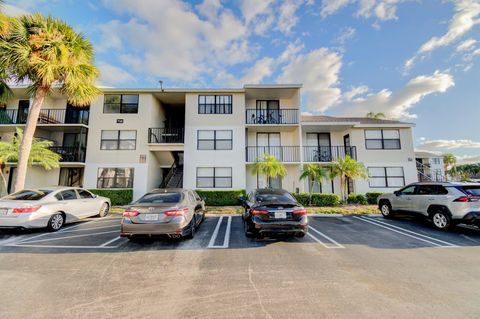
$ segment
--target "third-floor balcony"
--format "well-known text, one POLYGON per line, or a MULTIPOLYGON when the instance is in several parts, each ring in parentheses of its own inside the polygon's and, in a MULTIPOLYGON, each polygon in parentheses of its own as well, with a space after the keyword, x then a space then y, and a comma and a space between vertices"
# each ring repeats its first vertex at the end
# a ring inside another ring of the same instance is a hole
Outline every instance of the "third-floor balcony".
POLYGON ((267 125, 277 125, 282 124, 291 125, 299 123, 299 109, 275 109, 271 110, 265 109, 246 109, 246 124, 267 125))
MULTIPOLYGON (((79 124, 88 125, 89 117, 89 109, 41 109, 38 120, 38 124, 79 124)), ((28 113, 28 109, 23 110, 21 109, 0 109, 0 125, 5 124, 26 124, 28 113)))
POLYGON ((148 143, 155 144, 180 144, 184 143, 184 128, 149 128, 148 135, 148 143))

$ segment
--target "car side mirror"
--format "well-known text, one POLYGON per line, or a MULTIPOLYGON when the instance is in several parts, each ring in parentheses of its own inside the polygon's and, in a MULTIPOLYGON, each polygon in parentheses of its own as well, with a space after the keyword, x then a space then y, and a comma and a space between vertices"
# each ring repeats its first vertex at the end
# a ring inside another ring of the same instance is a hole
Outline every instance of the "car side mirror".
POLYGON ((99 196, 95 194, 94 197, 94 198, 98 198, 99 196))
POLYGON ((240 196, 239 199, 241 202, 245 202, 246 201, 246 197, 244 196, 240 196))
POLYGON ((402 194, 398 191, 394 191, 394 195, 399 196, 402 194))

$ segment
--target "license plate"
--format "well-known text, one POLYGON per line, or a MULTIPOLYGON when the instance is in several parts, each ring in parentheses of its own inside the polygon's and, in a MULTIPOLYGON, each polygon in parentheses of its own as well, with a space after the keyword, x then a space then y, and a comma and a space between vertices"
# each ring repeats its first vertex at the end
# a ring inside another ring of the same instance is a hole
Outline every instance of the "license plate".
POLYGON ((0 215, 7 215, 8 211, 8 209, 0 209, 0 215))
POLYGON ((287 217, 287 216, 286 212, 275 212, 274 217, 275 215, 275 219, 286 219, 287 217))
POLYGON ((157 214, 145 214, 143 217, 144 220, 149 221, 154 221, 159 219, 159 215, 157 214))

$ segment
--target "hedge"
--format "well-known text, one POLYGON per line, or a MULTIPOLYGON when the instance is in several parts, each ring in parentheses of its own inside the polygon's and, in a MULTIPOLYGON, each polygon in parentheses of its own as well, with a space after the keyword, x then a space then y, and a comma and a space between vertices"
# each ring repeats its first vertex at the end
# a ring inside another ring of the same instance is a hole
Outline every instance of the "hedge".
POLYGON ((376 205, 377 204, 377 200, 379 196, 383 194, 384 193, 378 192, 369 192, 365 194, 368 204, 372 205, 376 205))
MULTIPOLYGON (((311 204, 313 206, 329 206, 327 207, 337 206, 341 204, 341 200, 339 196, 335 194, 312 193, 311 204)), ((292 195, 296 198, 299 203, 307 207, 310 203, 310 193, 293 193, 292 195)))
POLYGON ((207 206, 237 206, 242 204, 240 200, 240 196, 245 196, 246 194, 245 190, 231 190, 226 191, 216 190, 217 191, 209 190, 196 190, 199 196, 203 198, 207 206))
POLYGON ((352 193, 348 195, 347 199, 347 203, 350 204, 356 204, 367 205, 368 203, 366 198, 365 195, 352 193))
POLYGON ((126 205, 131 203, 133 199, 133 189, 88 189, 94 194, 110 198, 111 202, 112 205, 119 206, 126 205))

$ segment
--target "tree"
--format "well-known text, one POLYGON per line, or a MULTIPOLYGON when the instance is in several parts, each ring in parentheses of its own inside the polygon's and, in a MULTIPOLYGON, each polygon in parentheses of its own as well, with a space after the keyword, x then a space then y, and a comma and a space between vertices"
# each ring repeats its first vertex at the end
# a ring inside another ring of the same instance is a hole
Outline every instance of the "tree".
POLYGON ((354 159, 347 155, 345 158, 340 158, 334 161, 332 168, 331 178, 340 177, 341 181, 341 196, 344 201, 348 200, 347 199, 347 194, 348 178, 353 180, 358 179, 367 179, 368 177, 367 171, 363 165, 354 159))
POLYGON ((366 117, 375 119, 386 118, 385 114, 381 112, 376 113, 374 112, 368 112, 366 115, 366 117))
POLYGON ((275 156, 267 154, 264 155, 257 159, 253 165, 251 171, 253 176, 254 175, 260 174, 265 176, 267 180, 268 187, 271 188, 271 178, 282 177, 286 175, 286 170, 282 163, 277 160, 275 156))
MULTIPOLYGON (((54 144, 50 141, 33 138, 32 140, 31 149, 27 163, 29 167, 34 163, 38 163, 44 168, 48 170, 59 167, 60 155, 48 149, 54 144)), ((10 162, 18 162, 21 146, 21 142, 23 139, 23 130, 17 127, 16 133, 10 142, 0 142, 0 164, 4 164, 10 162)), ((1 177, 5 187, 5 189, 7 188, 5 179, 3 174, 0 170, 1 177)))
MULTIPOLYGON (((13 96, 12 92, 8 86, 6 82, 6 76, 5 69, 0 69, 0 104, 3 104, 13 96)), ((0 42, 8 35, 10 29, 10 25, 11 19, 0 11, 0 42)), ((3 0, 0 0, 0 10, 4 2, 3 0)))
POLYGON ((18 83, 29 83, 29 91, 33 97, 33 102, 30 108, 23 138, 21 142, 18 162, 17 175, 14 189, 17 191, 24 188, 27 168, 32 146, 32 142, 41 108, 47 95, 51 93, 54 88, 67 97, 69 103, 76 106, 84 106, 90 104, 99 92, 94 84, 98 76, 98 72, 93 63, 93 48, 90 42, 82 35, 76 32, 62 20, 36 14, 23 16, 13 20, 8 34, 0 39, 0 69, 6 70, 3 80, 9 79, 18 83))
POLYGON ((447 153, 443 155, 444 168, 445 172, 445 176, 448 180, 448 175, 455 176, 456 174, 456 166, 457 160, 455 155, 450 153, 447 153))
POLYGON ((308 179, 309 183, 309 204, 311 205, 313 189, 314 183, 320 183, 321 180, 326 179, 330 176, 330 170, 325 167, 318 164, 308 163, 309 164, 304 164, 300 176, 300 180, 308 179))

